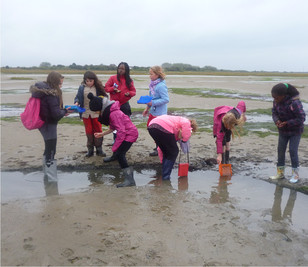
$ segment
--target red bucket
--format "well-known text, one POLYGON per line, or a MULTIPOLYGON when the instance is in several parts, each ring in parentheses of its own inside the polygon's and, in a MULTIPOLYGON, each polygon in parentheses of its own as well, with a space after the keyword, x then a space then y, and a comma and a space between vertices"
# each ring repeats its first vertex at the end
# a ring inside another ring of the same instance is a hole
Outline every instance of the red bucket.
POLYGON ((179 163, 178 170, 178 176, 188 176, 189 163, 179 163))

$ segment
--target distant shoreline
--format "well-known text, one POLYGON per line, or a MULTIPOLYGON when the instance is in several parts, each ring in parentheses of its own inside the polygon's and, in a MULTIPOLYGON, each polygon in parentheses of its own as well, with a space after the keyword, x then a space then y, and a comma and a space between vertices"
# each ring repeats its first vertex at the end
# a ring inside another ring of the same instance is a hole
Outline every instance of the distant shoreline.
MULTIPOLYGON (((308 72, 283 72, 251 71, 166 71, 166 75, 205 75, 214 76, 212 75, 219 76, 268 76, 299 77, 308 77, 308 72)), ((87 69, 78 70, 72 69, 53 69, 31 68, 5 68, 1 67, 1 73, 6 74, 47 74, 51 71, 57 71, 63 74, 84 74, 87 69)), ((90 69, 97 74, 107 74, 111 75, 115 74, 115 70, 94 70, 90 69)), ((131 75, 147 75, 149 71, 141 71, 131 70, 131 75)))

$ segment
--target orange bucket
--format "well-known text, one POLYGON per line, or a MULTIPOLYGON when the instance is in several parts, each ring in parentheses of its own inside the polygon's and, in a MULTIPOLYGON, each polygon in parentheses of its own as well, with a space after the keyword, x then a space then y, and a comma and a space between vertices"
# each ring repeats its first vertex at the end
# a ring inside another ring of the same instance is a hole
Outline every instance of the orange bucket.
POLYGON ((219 164, 219 170, 220 176, 232 176, 232 169, 231 164, 219 164))
POLYGON ((178 176, 188 176, 189 163, 179 163, 178 170, 178 176))

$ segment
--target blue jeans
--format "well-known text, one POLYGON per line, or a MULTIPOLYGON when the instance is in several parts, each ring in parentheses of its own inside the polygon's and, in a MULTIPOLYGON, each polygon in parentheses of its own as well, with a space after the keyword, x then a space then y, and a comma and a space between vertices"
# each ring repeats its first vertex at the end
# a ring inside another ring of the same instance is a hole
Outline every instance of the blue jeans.
POLYGON ((292 168, 298 168, 299 166, 298 153, 298 149, 301 137, 301 135, 294 135, 290 136, 284 135, 279 134, 278 147, 278 161, 277 166, 285 166, 285 154, 287 147, 289 141, 289 151, 291 160, 292 168))

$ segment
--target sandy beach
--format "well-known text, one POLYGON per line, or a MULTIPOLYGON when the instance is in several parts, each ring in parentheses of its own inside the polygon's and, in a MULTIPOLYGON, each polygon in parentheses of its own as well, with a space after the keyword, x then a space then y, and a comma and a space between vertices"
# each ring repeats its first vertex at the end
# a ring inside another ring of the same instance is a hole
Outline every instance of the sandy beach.
MULTIPOLYGON (((265 219, 262 223, 262 231, 251 230, 247 223, 251 214, 249 210, 234 209, 235 203, 229 202, 211 205, 208 197, 200 198, 193 194, 183 191, 173 192, 168 185, 161 184, 161 186, 124 188, 120 189, 109 185, 97 185, 85 192, 3 202, 1 208, 1 237, 2 245, 1 262, 2 266, 73 266, 105 265, 128 266, 170 266, 187 265, 194 266, 251 265, 308 265, 308 227, 300 233, 295 231, 284 221, 276 223, 265 219), (281 235, 281 229, 288 229, 287 235, 281 235)), ((43 139, 37 130, 29 131, 18 121, 14 122, 1 120, 1 171, 40 171, 43 149, 43 139)), ((100 157, 85 158, 86 148, 86 138, 83 125, 59 124, 57 150, 58 169, 63 171, 120 168, 117 162, 105 164, 100 157)), ((178 88, 221 88, 244 93, 269 94, 271 87, 278 81, 252 83, 250 77, 227 77, 218 81, 213 77, 172 77, 166 80, 168 87, 178 88)), ((250 162, 256 166, 262 163, 276 164, 277 136, 271 135, 262 138, 252 133, 232 141, 231 162, 250 162)), ((190 170, 217 170, 217 166, 212 164, 210 159, 216 158, 214 138, 211 133, 202 130, 191 137, 190 170)), ((139 129, 139 138, 126 155, 129 163, 137 168, 146 167, 160 168, 159 158, 148 156, 154 144, 146 129, 139 129)), ((228 105, 235 106, 239 99, 216 98, 206 98, 170 93, 170 108, 190 108, 211 109, 220 105, 228 105)), ((130 101, 133 108, 141 108, 135 101, 147 92, 148 77, 136 78, 137 96, 130 101)), ((30 94, 7 94, 1 94, 1 103, 25 104, 30 94)), ((299 149, 299 158, 302 166, 308 166, 308 138, 302 138, 299 149)), ((289 82, 300 86, 301 98, 308 102, 308 90, 307 79, 293 79, 289 82)), ((246 100, 247 109, 270 108, 272 104, 266 101, 246 100)), ((33 83, 32 81, 9 83, 9 77, 4 77, 2 88, 23 88, 33 83)), ((308 173, 301 173, 303 178, 299 183, 293 186, 285 179, 279 182, 281 186, 289 188, 308 186, 308 173)), ((103 148, 107 155, 111 155, 112 134, 104 139, 103 148)), ((71 104, 76 92, 64 92, 64 104, 71 104)), ((78 87, 76 79, 69 78, 66 86, 78 87)), ((264 183, 270 182, 267 177, 263 177, 264 183)), ((291 164, 287 153, 287 164, 291 164)))

